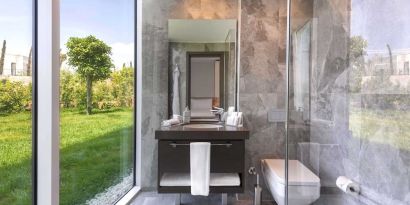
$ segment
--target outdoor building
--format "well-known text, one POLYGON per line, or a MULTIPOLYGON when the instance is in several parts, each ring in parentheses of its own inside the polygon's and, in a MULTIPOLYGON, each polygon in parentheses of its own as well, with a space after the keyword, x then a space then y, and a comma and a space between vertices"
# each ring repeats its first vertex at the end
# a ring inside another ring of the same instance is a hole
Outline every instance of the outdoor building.
POLYGON ((6 53, 5 55, 3 71, 2 76, 27 76, 31 75, 29 69, 30 69, 29 64, 29 58, 30 57, 21 55, 11 54, 6 53))
POLYGON ((384 74, 389 76, 390 81, 395 84, 400 85, 400 87, 405 88, 409 85, 410 79, 410 70, 409 66, 410 62, 410 50, 400 50, 393 52, 391 60, 387 51, 370 51, 370 53, 365 66, 365 70, 363 78, 363 82, 365 82, 373 76, 384 74))
POLYGON ((30 57, 21 55, 11 54, 6 53, 5 56, 4 60, 3 71, 1 75, 0 73, 0 80, 6 79, 12 81, 17 82, 21 82, 26 85, 30 83, 31 81, 31 69, 29 59, 29 58, 30 57))

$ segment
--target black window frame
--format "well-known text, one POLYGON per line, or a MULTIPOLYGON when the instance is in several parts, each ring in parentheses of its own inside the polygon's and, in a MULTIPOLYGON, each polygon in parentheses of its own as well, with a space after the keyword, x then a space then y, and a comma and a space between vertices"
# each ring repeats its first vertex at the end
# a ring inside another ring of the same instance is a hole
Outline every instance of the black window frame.
POLYGON ((38 32, 38 0, 32 0, 32 41, 32 72, 32 130, 32 187, 32 204, 37 205, 37 196, 38 192, 37 188, 38 183, 37 176, 38 163, 37 146, 38 142, 37 131, 38 113, 37 98, 38 88, 37 83, 38 51, 37 47, 38 41, 37 42, 38 32))

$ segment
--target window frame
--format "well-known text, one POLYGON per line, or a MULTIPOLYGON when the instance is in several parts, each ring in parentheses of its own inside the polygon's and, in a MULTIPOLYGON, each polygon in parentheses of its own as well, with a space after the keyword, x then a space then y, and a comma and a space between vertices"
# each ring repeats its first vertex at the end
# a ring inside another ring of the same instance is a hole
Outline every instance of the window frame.
POLYGON ((134 0, 134 171, 134 183, 132 188, 121 198, 114 204, 119 205, 126 205, 130 203, 137 195, 141 189, 141 155, 142 157, 141 148, 141 131, 142 117, 141 118, 142 109, 142 48, 142 0, 134 0))
POLYGON ((32 58, 31 66, 32 78, 32 161, 32 171, 31 175, 32 187, 32 205, 37 205, 37 175, 38 163, 37 146, 38 142, 37 137, 37 115, 38 117, 37 108, 37 52, 37 21, 38 23, 37 16, 38 10, 37 6, 38 0, 32 0, 32 58))
POLYGON ((141 189, 141 125, 142 119, 141 115, 142 111, 142 54, 142 46, 141 48, 142 38, 142 0, 134 0, 134 137, 133 149, 134 154, 133 187, 121 198, 114 205, 126 205, 130 203, 137 195, 141 189))
MULTIPOLYGON (((60 120, 59 109, 59 74, 60 30, 60 0, 32 0, 33 8, 32 40, 33 44, 32 63, 32 100, 33 104, 32 115, 32 205, 52 205, 59 204, 60 180, 60 162, 59 149, 60 141, 59 124, 60 120)), ((134 102, 133 117, 134 128, 133 139, 133 149, 134 156, 133 163, 133 187, 120 199, 116 203, 117 205, 128 204, 140 192, 141 172, 141 117, 142 76, 141 35, 142 29, 141 25, 142 21, 142 0, 134 0, 134 102)))

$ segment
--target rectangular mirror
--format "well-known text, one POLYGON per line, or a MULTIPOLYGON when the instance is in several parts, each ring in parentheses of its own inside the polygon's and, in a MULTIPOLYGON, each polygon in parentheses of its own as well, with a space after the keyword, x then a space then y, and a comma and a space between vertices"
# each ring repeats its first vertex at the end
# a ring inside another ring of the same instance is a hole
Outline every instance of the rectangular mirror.
POLYGON ((206 20, 171 19, 168 22, 169 58, 169 115, 181 115, 185 107, 189 107, 191 111, 191 117, 193 120, 198 119, 215 120, 218 118, 210 111, 214 108, 222 108, 226 110, 231 106, 236 107, 237 73, 237 19, 206 20))

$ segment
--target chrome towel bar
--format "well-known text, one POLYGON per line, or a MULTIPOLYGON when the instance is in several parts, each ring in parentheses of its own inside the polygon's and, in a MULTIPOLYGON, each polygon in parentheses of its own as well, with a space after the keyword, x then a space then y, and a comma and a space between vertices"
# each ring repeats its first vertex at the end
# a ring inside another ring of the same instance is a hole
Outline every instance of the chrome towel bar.
MULTIPOLYGON (((185 144, 179 143, 170 143, 169 145, 173 147, 174 148, 176 148, 178 146, 188 146, 191 144, 187 143, 183 143, 185 144)), ((230 148, 232 145, 232 143, 224 143, 220 144, 211 144, 211 146, 227 146, 225 147, 230 148)))

